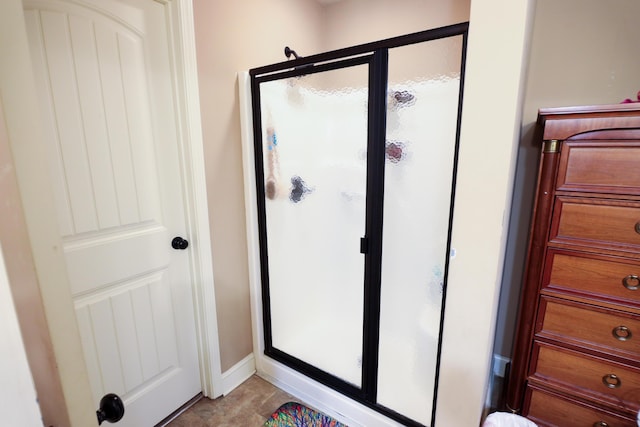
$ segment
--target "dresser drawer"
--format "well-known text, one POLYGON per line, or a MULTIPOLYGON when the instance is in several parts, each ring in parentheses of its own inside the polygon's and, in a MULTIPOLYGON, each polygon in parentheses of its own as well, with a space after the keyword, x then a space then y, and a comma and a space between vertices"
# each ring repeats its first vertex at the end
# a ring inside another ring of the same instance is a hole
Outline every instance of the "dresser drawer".
POLYGON ((539 343, 535 343, 532 376, 536 380, 554 383, 573 392, 623 408, 634 413, 640 409, 640 369, 589 356, 563 348, 539 343))
POLYGON ((562 292, 576 293, 590 298, 603 299, 626 305, 640 306, 640 261, 630 259, 601 256, 590 256, 586 254, 550 249, 547 253, 545 271, 543 278, 543 287, 562 292))
POLYGON ((529 386, 525 396, 526 402, 523 414, 542 427, 636 427, 636 422, 582 402, 578 402, 545 390, 529 386))
POLYGON ((640 249, 640 202, 567 197, 558 196, 555 203, 550 238, 550 244, 576 245, 586 250, 607 249, 632 253, 636 256, 640 249))
POLYGON ((554 298, 542 297, 539 316, 539 320, 536 330, 538 336, 569 343, 579 346, 586 346, 596 350, 610 354, 614 354, 640 362, 640 317, 620 312, 595 308, 585 304, 570 303, 554 298))
POLYGON ((558 172, 557 185, 558 190, 620 194, 640 194, 640 169, 637 164, 640 157, 640 143, 623 143, 611 141, 565 141, 563 144, 558 172))

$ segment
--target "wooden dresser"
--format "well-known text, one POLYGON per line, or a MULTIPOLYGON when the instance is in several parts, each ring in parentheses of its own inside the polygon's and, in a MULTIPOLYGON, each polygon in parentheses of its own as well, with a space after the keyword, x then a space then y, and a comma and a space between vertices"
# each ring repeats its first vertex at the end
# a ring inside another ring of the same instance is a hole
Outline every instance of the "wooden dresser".
POLYGON ((542 151, 514 351, 506 396, 507 408, 520 413, 541 426, 575 427, 635 427, 640 402, 640 104, 544 109, 539 112, 538 133, 542 140, 542 151))

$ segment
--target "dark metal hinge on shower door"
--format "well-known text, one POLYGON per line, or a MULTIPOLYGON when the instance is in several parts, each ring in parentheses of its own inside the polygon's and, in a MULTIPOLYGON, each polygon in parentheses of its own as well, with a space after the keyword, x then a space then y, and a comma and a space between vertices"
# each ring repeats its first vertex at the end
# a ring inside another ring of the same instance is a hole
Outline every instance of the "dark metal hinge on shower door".
POLYGON ((369 239, 366 237, 362 237, 360 240, 360 253, 363 254, 367 254, 369 250, 369 239))

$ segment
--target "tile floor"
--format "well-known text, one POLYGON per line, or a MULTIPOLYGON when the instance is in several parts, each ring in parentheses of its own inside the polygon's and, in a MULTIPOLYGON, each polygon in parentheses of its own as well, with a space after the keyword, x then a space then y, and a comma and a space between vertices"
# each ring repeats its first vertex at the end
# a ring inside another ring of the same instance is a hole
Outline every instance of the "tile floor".
POLYGON ((213 400, 205 398, 200 400, 167 425, 169 427, 260 427, 280 405, 287 402, 299 400, 272 385, 258 376, 254 375, 226 396, 213 400))
MULTIPOLYGON (((290 401, 303 402, 289 394, 281 390, 259 377, 254 375, 226 396, 213 400, 206 398, 201 399, 171 422, 165 425, 167 427, 261 427, 279 406, 290 401)), ((500 408, 502 404, 502 379, 497 377, 494 389, 495 395, 492 400, 500 408)))

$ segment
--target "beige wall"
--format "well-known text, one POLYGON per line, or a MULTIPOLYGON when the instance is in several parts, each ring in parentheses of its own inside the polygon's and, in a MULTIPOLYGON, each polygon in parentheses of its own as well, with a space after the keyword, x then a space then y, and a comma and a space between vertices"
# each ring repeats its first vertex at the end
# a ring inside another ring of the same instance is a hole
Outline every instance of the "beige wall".
POLYGON ((469 20, 470 0, 345 0, 328 5, 324 8, 322 43, 323 50, 332 50, 421 31, 467 21, 469 20))
POLYGON ((252 344, 243 183, 237 73, 255 67, 285 60, 284 47, 290 44, 297 52, 308 54, 320 52, 320 44, 317 36, 320 32, 320 6, 312 0, 258 0, 226 1, 194 0, 195 28, 208 196, 209 202, 215 286, 222 368, 224 372, 253 351, 252 344))
MULTIPOLYGON (((344 0, 329 4, 323 9, 322 30, 321 38, 323 50, 328 51, 404 35, 445 26, 469 21, 470 0, 344 0)), ((463 37, 459 37, 428 42, 390 50, 389 57, 389 77, 392 84, 418 78, 431 77, 451 74, 451 70, 460 70, 460 51, 463 37)))
POLYGON ((619 0, 608 2, 597 0, 537 0, 524 105, 521 140, 518 160, 507 255, 496 338, 496 352, 505 356, 510 355, 518 305, 519 292, 526 254, 526 246, 539 154, 539 145, 533 139, 533 131, 538 109, 547 107, 617 103, 626 98, 635 98, 640 86, 640 58, 638 54, 637 44, 640 39, 640 28, 636 18, 640 16, 640 3, 636 0, 619 0))

